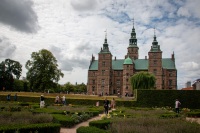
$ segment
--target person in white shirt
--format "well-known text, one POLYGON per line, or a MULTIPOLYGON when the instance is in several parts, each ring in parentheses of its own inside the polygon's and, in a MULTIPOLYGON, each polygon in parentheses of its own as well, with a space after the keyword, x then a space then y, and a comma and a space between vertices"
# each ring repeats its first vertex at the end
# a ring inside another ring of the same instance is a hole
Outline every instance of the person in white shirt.
POLYGON ((181 104, 177 98, 175 102, 175 107, 176 113, 179 113, 181 111, 179 109, 181 104))
POLYGON ((63 105, 66 105, 66 100, 65 95, 63 95, 62 100, 63 105))

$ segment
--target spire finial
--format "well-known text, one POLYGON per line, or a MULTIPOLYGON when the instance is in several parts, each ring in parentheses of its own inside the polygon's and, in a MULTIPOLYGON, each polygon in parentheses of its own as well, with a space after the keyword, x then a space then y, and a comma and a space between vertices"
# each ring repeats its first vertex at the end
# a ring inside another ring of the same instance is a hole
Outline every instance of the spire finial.
POLYGON ((105 39, 107 39, 107 28, 105 31, 105 39))
POLYGON ((133 19, 133 27, 134 25, 134 17, 133 19))
POLYGON ((155 25, 154 27, 154 38, 156 36, 155 25))

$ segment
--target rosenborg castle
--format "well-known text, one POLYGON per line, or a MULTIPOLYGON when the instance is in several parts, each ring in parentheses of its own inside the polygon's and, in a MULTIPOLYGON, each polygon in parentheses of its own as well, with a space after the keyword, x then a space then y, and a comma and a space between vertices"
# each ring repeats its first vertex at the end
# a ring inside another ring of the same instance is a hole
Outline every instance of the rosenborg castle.
POLYGON ((171 58, 162 58, 162 52, 160 46, 157 41, 155 33, 151 47, 149 49, 148 56, 143 59, 139 59, 139 54, 138 56, 139 48, 137 44, 137 39, 135 29, 133 25, 130 39, 129 40, 129 45, 127 45, 127 52, 124 59, 119 59, 113 58, 112 54, 109 49, 109 45, 107 42, 107 37, 105 37, 103 47, 98 54, 98 58, 97 61, 93 55, 92 56, 88 71, 88 75, 87 88, 88 94, 93 94, 97 95, 102 94, 114 95, 119 93, 124 96, 126 94, 132 95, 132 88, 129 80, 131 76, 141 71, 149 72, 155 75, 156 79, 156 83, 155 88, 159 90, 169 89, 176 90, 177 88, 177 70, 175 64, 175 60, 174 53, 172 53, 171 58))

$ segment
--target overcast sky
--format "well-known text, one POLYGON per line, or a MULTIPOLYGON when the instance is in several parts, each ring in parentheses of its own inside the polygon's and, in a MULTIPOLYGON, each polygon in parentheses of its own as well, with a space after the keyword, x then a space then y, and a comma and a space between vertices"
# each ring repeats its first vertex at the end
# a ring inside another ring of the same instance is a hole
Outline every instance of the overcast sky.
POLYGON ((157 39, 163 53, 163 58, 171 58, 171 53, 175 52, 176 66, 178 73, 178 88, 185 87, 186 81, 193 81, 200 77, 200 0, 0 0, 0 62, 8 58, 18 61, 23 65, 23 69, 22 76, 25 77, 27 71, 24 64, 31 58, 31 53, 44 49, 51 51, 58 61, 59 67, 65 76, 58 82, 62 84, 69 82, 73 84, 82 82, 87 83, 87 74, 92 54, 98 59, 98 53, 103 45, 105 36, 105 32, 106 28, 109 47, 112 55, 118 59, 123 59, 126 54, 129 43, 130 34, 133 26, 133 17, 138 40, 139 54, 139 58, 143 59, 147 56, 153 41, 154 29, 155 26, 157 39))

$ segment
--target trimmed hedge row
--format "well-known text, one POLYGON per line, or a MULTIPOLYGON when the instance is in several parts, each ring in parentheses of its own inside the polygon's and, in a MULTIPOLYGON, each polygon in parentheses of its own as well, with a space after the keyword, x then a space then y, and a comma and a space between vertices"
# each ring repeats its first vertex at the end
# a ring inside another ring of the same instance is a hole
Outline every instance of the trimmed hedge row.
POLYGON ((90 126, 88 127, 80 126, 82 127, 79 127, 76 131, 76 133, 110 133, 107 131, 102 129, 98 129, 100 128, 90 126))
POLYGON ((89 122, 89 126, 97 127, 98 128, 106 130, 110 127, 111 121, 108 119, 104 120, 100 120, 94 121, 89 122))
POLYGON ((181 103, 181 108, 185 108, 196 109, 200 108, 200 106, 198 106, 200 102, 200 91, 198 90, 137 90, 137 99, 136 106, 143 107, 163 107, 168 106, 174 108, 175 104, 175 99, 179 99, 179 100, 181 103))
MULTIPOLYGON (((200 102, 200 91, 198 90, 152 90, 137 90, 136 95, 137 93, 137 101, 116 101, 116 106, 133 107, 162 107, 169 106, 173 108, 174 108, 175 99, 179 99, 181 103, 181 107, 184 108, 196 109, 200 108, 198 105, 200 102)), ((95 106, 97 101, 99 101, 99 106, 103 106, 103 100, 83 99, 66 99, 67 103, 67 104, 78 105, 93 105, 95 106)), ((25 102, 30 102, 39 103, 40 99, 39 97, 38 97, 18 96, 18 101, 20 102, 27 101, 25 102)), ((45 101, 46 104, 54 104, 54 98, 46 98, 45 101)), ((2 101, 6 101, 6 96, 4 95, 0 95, 0 100, 2 101)), ((12 95, 11 97, 11 101, 13 99, 12 95)))
POLYGON ((40 133, 46 133, 44 132, 51 133, 60 133, 60 129, 61 125, 56 123, 44 123, 40 124, 36 124, 22 125, 12 125, 0 127, 0 133, 15 133, 17 131, 23 133, 25 133, 36 132, 36 131, 40 133))

